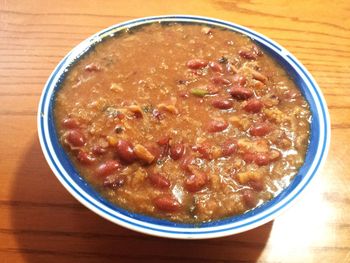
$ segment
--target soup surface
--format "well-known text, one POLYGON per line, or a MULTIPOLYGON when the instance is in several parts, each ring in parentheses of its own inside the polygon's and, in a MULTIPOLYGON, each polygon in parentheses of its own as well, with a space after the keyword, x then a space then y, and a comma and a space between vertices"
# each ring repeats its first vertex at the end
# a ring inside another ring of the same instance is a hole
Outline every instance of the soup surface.
POLYGON ((115 36, 108 37, 94 47, 75 64, 71 67, 56 95, 54 113, 58 135, 63 146, 80 174, 111 202, 130 211, 179 222, 194 223, 206 222, 246 212, 273 198, 286 188, 303 163, 308 144, 311 116, 308 104, 286 72, 250 39, 240 34, 223 29, 191 24, 154 24, 120 32, 115 36))

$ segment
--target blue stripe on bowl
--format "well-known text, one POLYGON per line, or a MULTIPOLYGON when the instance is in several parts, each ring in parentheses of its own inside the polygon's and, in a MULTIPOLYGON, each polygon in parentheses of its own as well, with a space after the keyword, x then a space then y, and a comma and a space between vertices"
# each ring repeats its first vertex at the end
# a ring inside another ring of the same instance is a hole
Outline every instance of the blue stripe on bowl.
MULTIPOLYGON (((174 19, 179 20, 184 19, 189 22, 212 23, 229 27, 234 29, 234 31, 240 31, 250 36, 260 43, 263 47, 281 63, 294 78, 294 80, 300 88, 310 105, 313 117, 312 126, 311 142, 306 157, 305 163, 299 171, 292 183, 278 196, 271 201, 266 203, 262 206, 242 215, 212 222, 203 224, 199 227, 201 231, 198 231, 198 225, 188 224, 181 224, 137 214, 129 212, 127 210, 116 207, 98 194, 95 190, 82 179, 69 160, 68 156, 63 150, 58 141, 52 113, 55 92, 49 99, 47 96, 49 91, 53 89, 56 91, 59 87, 60 81, 53 83, 62 69, 66 67, 67 61, 71 59, 72 52, 67 55, 60 63, 54 71, 44 89, 40 107, 41 111, 48 116, 46 123, 44 117, 40 117, 39 131, 43 139, 43 147, 56 173, 70 188, 78 196, 90 205, 117 221, 123 222, 135 227, 139 230, 146 229, 153 231, 179 235, 180 236, 184 234, 199 235, 212 234, 230 231, 238 229, 264 221, 281 210, 294 200, 299 195, 314 176, 318 169, 322 160, 326 153, 329 123, 321 94, 307 72, 289 55, 285 56, 281 47, 262 36, 243 27, 226 22, 207 18, 200 18, 184 16, 169 16, 165 19, 174 19), (98 202, 113 210, 118 212, 122 215, 154 225, 154 227, 146 226, 141 223, 131 222, 107 211, 103 208, 87 199, 81 192, 81 190, 72 185, 54 161, 52 154, 49 150, 48 145, 50 142, 54 149, 54 153, 60 161, 72 180, 87 194, 91 196, 98 202), (320 120, 325 122, 324 133, 324 137, 322 141, 322 149, 318 160, 314 159, 317 148, 319 138, 320 120), (314 99, 308 89, 308 85, 312 85, 311 86, 316 95, 321 107, 321 116, 318 115, 314 99), (264 211, 271 211, 263 216, 249 222, 240 224, 238 223, 247 219, 254 215, 258 215, 264 211), (316 161, 317 163, 314 169, 304 182, 306 173, 311 164, 316 161), (293 191, 293 189, 303 181, 303 185, 292 197, 287 196, 293 191), (297 67, 307 79, 308 83, 304 81, 296 72, 294 67, 297 67), (280 201, 287 197, 289 198, 287 202, 281 206, 277 207, 280 201), (44 109, 48 98, 49 100, 49 107, 47 113, 44 109), (45 134, 44 125, 48 125, 49 134, 45 134), (236 225, 225 228, 225 225, 236 223, 236 225), (163 227, 171 227, 171 231, 163 227), (195 232, 189 228, 196 228, 195 232), (175 228, 188 228, 180 230, 175 228), (215 227, 221 227, 221 229, 215 229, 215 227), (287 63, 283 60, 287 59, 287 63)), ((88 39, 92 44, 95 36, 101 36, 114 31, 119 28, 132 25, 141 22, 150 22, 159 21, 165 17, 151 17, 153 18, 140 19, 120 24, 107 29, 99 33, 88 39)), ((65 75, 61 73, 60 79, 65 75)), ((73 62, 77 59, 73 57, 73 62)))

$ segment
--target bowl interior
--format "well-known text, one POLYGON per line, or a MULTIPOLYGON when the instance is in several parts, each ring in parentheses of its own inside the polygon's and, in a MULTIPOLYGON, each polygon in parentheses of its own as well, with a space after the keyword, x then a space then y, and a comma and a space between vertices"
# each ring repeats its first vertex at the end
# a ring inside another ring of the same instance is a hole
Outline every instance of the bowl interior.
MULTIPOLYGON (((307 71, 300 65, 292 55, 275 43, 257 33, 242 27, 227 22, 203 18, 174 16, 176 17, 142 19, 117 25, 99 33, 78 46, 60 62, 48 81, 42 95, 42 101, 38 111, 45 115, 39 118, 39 136, 42 132, 41 141, 46 157, 59 179, 65 183, 73 194, 83 199, 108 217, 112 217, 119 221, 123 221, 128 224, 139 224, 143 227, 148 228, 142 223, 149 223, 152 227, 157 226, 192 229, 199 225, 177 223, 130 212, 111 203, 102 196, 80 176, 62 147, 59 143, 53 116, 53 111, 56 93, 65 77, 68 69, 76 62, 94 45, 104 38, 126 27, 162 20, 171 21, 177 21, 185 23, 206 23, 220 27, 227 27, 231 30, 245 34, 252 38, 263 50, 275 59, 278 63, 284 67, 299 88, 309 104, 312 115, 310 142, 303 165, 288 187, 272 200, 244 214, 206 223, 200 225, 201 229, 224 226, 230 224, 234 230, 251 223, 252 227, 257 221, 263 222, 292 201, 304 188, 314 175, 320 165, 326 150, 327 126, 327 111, 319 90, 307 71), (257 217, 247 223, 246 220, 257 217)), ((223 227, 223 231, 228 230, 223 227)))

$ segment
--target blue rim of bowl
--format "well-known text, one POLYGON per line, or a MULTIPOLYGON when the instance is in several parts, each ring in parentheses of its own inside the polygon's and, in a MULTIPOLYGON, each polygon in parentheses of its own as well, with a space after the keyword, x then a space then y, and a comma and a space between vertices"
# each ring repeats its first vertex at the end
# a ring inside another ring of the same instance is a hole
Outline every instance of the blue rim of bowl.
POLYGON ((184 239, 196 239, 220 237, 243 232, 261 225, 273 219, 293 203, 300 195, 319 169, 327 156, 330 139, 330 121, 326 103, 320 90, 311 75, 297 59, 281 46, 268 38, 248 28, 229 22, 212 18, 197 16, 175 15, 140 18, 115 25, 101 31, 82 42, 64 57, 51 74, 43 90, 38 109, 38 133, 41 146, 45 157, 55 175, 68 191, 83 204, 96 213, 108 220, 130 229, 140 232, 157 236, 184 239), (124 29, 155 22, 177 22, 207 24, 225 28, 241 33, 250 37, 279 62, 288 72, 292 77, 308 102, 312 113, 311 134, 311 140, 304 164, 289 186, 280 193, 277 197, 257 208, 244 214, 199 225, 176 223, 130 212, 124 209, 115 206, 102 197, 79 176, 69 160, 57 139, 52 113, 55 94, 64 75, 71 64, 75 62, 93 46, 104 38, 124 29))

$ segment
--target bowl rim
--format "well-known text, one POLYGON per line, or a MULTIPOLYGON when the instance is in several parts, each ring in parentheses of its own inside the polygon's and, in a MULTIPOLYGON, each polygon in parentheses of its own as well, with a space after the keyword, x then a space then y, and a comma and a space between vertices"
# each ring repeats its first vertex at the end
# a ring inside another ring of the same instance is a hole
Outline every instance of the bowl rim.
POLYGON ((326 102, 319 87, 311 75, 301 63, 286 49, 267 37, 246 27, 230 22, 209 17, 189 15, 163 15, 138 18, 113 25, 91 36, 73 48, 58 64, 49 77, 42 92, 38 108, 37 122, 39 141, 46 160, 57 178, 74 197, 89 209, 106 219, 119 225, 135 231, 156 236, 181 239, 201 239, 221 237, 239 233, 252 229, 271 221, 293 204, 295 199, 299 199, 301 194, 324 163, 329 149, 330 139, 330 120, 326 102), (173 225, 169 226, 140 220, 132 216, 127 216, 106 206, 98 200, 92 197, 73 181, 59 161, 56 154, 50 138, 50 128, 48 124, 50 122, 49 109, 53 99, 56 86, 67 67, 89 49, 91 45, 99 42, 104 38, 118 31, 148 23, 153 23, 158 21, 183 22, 190 22, 213 25, 220 27, 225 27, 231 30, 242 33, 252 38, 260 44, 268 47, 274 52, 283 58, 303 80, 315 102, 317 118, 319 118, 319 130, 320 136, 314 158, 306 173, 294 189, 276 204, 243 220, 204 227, 186 227, 173 225))

